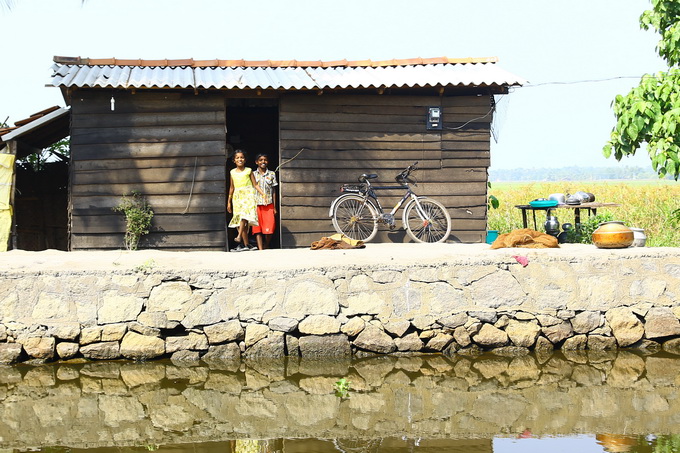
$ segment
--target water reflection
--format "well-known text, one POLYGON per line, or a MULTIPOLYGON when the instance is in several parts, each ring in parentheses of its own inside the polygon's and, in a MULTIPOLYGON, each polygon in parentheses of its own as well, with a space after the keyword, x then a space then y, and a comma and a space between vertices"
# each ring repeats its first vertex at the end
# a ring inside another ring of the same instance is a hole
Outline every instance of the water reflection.
MULTIPOLYGON (((680 445, 676 435, 680 414, 680 359, 661 354, 649 355, 623 351, 590 353, 582 352, 548 355, 459 357, 449 358, 443 356, 381 357, 342 361, 273 360, 202 364, 103 362, 0 367, 0 449, 59 451, 59 446, 68 450, 126 448, 134 451, 287 452, 455 452, 528 451, 531 444, 584 438, 590 448, 578 447, 583 453, 590 451, 674 452, 680 445), (343 398, 336 395, 338 383, 343 377, 350 386, 343 398)), ((557 451, 551 445, 539 449, 557 451)))

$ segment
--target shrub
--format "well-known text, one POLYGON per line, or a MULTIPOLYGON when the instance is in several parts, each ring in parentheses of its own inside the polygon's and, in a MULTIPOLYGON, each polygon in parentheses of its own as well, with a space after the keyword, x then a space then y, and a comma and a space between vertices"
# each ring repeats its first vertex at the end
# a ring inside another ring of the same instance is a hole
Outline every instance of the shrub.
POLYGON ((124 213, 126 220, 125 244, 126 250, 137 250, 138 244, 141 236, 149 232, 151 224, 151 220, 154 214, 153 211, 140 192, 132 191, 129 196, 123 195, 120 204, 112 209, 115 211, 124 213))

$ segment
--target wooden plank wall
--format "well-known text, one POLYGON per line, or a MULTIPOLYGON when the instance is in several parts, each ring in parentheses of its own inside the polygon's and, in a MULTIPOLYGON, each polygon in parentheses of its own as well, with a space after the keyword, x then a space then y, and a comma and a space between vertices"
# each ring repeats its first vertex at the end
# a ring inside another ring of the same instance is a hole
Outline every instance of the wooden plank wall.
POLYGON ((80 90, 74 94, 72 105, 70 199, 69 207, 71 217, 70 250, 119 249, 124 247, 125 220, 122 213, 113 212, 112 208, 120 203, 122 195, 138 191, 145 195, 155 214, 152 223, 152 232, 142 239, 139 247, 169 250, 226 250, 225 213, 225 104, 223 95, 167 92, 148 92, 140 93, 80 90), (115 111, 110 111, 112 93, 115 98, 115 111))
MULTIPOLYGON (((280 100, 281 189, 281 220, 282 242, 283 247, 308 247, 312 241, 334 232, 328 213, 332 200, 339 195, 341 184, 355 182, 361 173, 379 173, 377 182, 392 183, 397 173, 415 161, 419 162, 417 193, 435 198, 448 206, 453 221, 452 242, 481 242, 486 230, 486 185, 489 160, 489 98, 473 96, 458 97, 326 94, 322 95, 286 94, 280 100), (468 121, 473 121, 459 129, 446 129, 442 131, 427 131, 425 123, 428 106, 442 106, 445 128, 456 128, 468 121)), ((401 228, 401 209, 397 214, 398 231, 382 230, 374 241, 401 242, 410 241, 401 228)), ((387 211, 394 205, 403 191, 382 191, 379 196, 387 211)))

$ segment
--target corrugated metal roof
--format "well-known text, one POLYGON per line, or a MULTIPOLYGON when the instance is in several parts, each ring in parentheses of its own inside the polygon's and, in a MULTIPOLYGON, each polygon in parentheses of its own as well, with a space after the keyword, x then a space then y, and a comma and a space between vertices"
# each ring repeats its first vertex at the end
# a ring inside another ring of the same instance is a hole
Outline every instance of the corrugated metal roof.
POLYGON ((436 59, 392 60, 385 62, 311 62, 246 62, 242 60, 215 60, 213 67, 191 60, 107 60, 77 59, 76 64, 63 64, 70 59, 55 56, 54 73, 49 85, 61 87, 116 88, 252 89, 300 90, 323 89, 377 88, 455 86, 465 87, 486 86, 518 86, 527 82, 523 79, 498 67, 493 59, 467 59, 458 61, 446 58, 436 59), (94 62, 110 62, 110 64, 90 64, 94 62), (172 66, 179 61, 187 64, 172 66), (158 63, 154 67, 150 62, 158 63))

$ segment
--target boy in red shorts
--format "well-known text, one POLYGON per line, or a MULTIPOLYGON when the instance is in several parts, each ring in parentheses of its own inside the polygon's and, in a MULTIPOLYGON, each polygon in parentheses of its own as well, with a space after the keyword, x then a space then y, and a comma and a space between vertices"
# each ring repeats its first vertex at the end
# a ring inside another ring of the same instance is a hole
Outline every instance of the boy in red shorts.
POLYGON ((276 193, 274 188, 278 185, 274 171, 268 170, 268 155, 259 153, 256 157, 256 164, 257 168, 254 173, 257 184, 264 193, 264 197, 258 192, 255 193, 257 208, 258 220, 259 226, 252 225, 252 233, 256 235, 257 244, 259 250, 263 250, 269 247, 270 242, 275 229, 276 203, 276 193))

